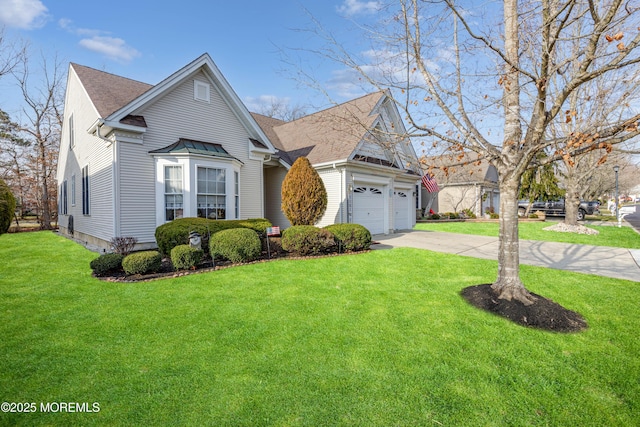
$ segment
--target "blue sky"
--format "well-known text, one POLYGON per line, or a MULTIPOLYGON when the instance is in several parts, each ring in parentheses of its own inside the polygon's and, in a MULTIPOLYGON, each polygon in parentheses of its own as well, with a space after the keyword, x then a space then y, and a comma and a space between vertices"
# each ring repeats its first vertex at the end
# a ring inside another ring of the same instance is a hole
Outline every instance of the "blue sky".
MULTIPOLYGON (((0 27, 4 27, 4 35, 7 40, 28 42, 32 58, 36 63, 41 53, 49 59, 55 55, 66 67, 70 61, 151 84, 157 83, 204 53, 209 53, 236 92, 249 108, 256 111, 263 100, 275 97, 293 105, 307 106, 307 113, 326 103, 326 99, 317 91, 300 84, 293 78, 300 70, 314 74, 321 85, 329 91, 334 100, 343 101, 363 93, 343 67, 307 50, 318 46, 319 40, 309 33, 296 30, 311 28, 314 19, 333 32, 342 33, 354 25, 350 19, 374 19, 381 5, 379 1, 359 0, 307 0, 187 1, 162 5, 158 2, 112 0, 106 3, 84 0, 0 0, 0 27), (294 57, 298 65, 290 66, 282 56, 294 57)), ((11 90, 12 78, 5 76, 0 81, 0 107, 12 113, 18 108, 19 95, 11 90)), ((349 48, 366 50, 355 39, 349 48)))

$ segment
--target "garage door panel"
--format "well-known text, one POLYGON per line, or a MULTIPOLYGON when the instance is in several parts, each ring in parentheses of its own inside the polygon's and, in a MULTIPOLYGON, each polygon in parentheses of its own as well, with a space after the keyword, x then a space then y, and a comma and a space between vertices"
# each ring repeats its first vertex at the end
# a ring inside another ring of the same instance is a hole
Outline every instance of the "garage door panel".
POLYGON ((382 187, 372 186, 361 186, 354 189, 354 199, 353 222, 364 226, 373 234, 380 234, 384 233, 384 196, 382 187))
POLYGON ((411 199, 407 190, 397 189, 394 192, 394 228, 398 230, 403 230, 412 228, 409 222, 410 203, 411 199))

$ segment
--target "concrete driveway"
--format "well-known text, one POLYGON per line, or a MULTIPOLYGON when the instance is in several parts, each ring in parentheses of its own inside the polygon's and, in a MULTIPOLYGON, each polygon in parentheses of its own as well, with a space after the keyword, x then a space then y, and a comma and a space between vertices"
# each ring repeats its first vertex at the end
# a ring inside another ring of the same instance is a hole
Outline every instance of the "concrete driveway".
MULTIPOLYGON (((629 280, 640 282, 640 250, 550 242, 520 240, 520 264, 539 266, 629 280)), ((498 248, 498 237, 492 237, 417 230, 411 230, 394 234, 373 236, 374 243, 371 249, 386 249, 396 247, 410 247, 479 258, 497 260, 498 248)))

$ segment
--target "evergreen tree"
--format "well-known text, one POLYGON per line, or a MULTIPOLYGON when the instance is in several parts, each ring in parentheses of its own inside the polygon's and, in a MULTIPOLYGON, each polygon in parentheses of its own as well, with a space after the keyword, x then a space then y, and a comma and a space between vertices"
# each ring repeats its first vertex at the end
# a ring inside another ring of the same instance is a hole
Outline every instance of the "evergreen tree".
MULTIPOLYGON (((557 200, 564 196, 564 190, 557 185, 559 181, 556 175, 553 164, 545 164, 541 166, 532 167, 524 172, 521 179, 521 183, 518 195, 519 199, 526 199, 530 202, 525 215, 528 215, 532 203, 537 200, 548 201, 557 200)), ((545 159, 548 155, 540 153, 535 157, 539 160, 545 159)))
POLYGON ((309 161, 306 157, 300 157, 294 163, 286 175, 282 185, 282 210, 285 215, 292 225, 313 225, 317 223, 325 212, 327 205, 327 193, 322 180, 315 169, 311 165, 309 161))
POLYGON ((6 233, 10 226, 14 213, 16 206, 16 200, 7 184, 2 180, 0 178, 0 234, 6 233))

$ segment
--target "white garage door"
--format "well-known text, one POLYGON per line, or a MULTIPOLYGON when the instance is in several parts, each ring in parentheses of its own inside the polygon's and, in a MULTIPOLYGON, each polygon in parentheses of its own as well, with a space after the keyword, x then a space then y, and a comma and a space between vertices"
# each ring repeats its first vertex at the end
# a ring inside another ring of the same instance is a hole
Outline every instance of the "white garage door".
POLYGON ((396 189, 394 192, 394 199, 393 203, 394 209, 394 228, 397 230, 405 230, 411 228, 409 216, 411 197, 409 197, 409 192, 406 190, 396 189))
POLYGON ((373 234, 380 234, 384 233, 384 197, 382 187, 366 185, 354 188, 353 201, 353 222, 364 226, 373 234))

